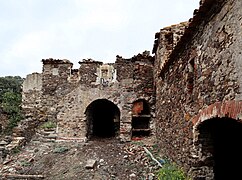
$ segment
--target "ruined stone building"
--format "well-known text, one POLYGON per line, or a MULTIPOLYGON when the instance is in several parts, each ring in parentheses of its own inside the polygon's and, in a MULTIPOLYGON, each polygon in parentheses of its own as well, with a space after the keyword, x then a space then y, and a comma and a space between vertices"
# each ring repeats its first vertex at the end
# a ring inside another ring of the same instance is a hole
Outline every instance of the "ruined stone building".
POLYGON ((241 153, 242 149, 240 145, 242 134, 242 27, 242 0, 202 0, 199 10, 194 11, 194 17, 187 23, 183 23, 162 29, 156 35, 156 39, 153 51, 155 54, 155 70, 156 96, 156 122, 157 136, 162 154, 170 158, 186 169, 195 179, 226 179, 225 177, 231 177, 229 179, 241 179, 241 166, 236 164, 240 164, 242 157, 241 153))
POLYGON ((68 60, 43 59, 43 73, 35 73, 28 75, 23 85, 23 108, 27 116, 37 117, 39 122, 51 121, 57 124, 56 131, 58 138, 78 138, 82 139, 89 138, 96 136, 101 137, 115 137, 119 138, 123 141, 129 141, 132 136, 154 134, 154 126, 155 100, 153 82, 153 70, 154 58, 148 54, 150 53, 146 51, 142 54, 138 54, 130 59, 124 59, 118 55, 115 63, 104 64, 90 59, 79 62, 81 68, 77 69, 72 69, 73 64, 68 60))
POLYGON ((221 179, 228 174, 232 177, 240 177, 240 166, 235 166, 242 161, 240 142, 242 135, 242 19, 242 0, 201 0, 199 9, 194 11, 194 16, 189 21, 161 29, 155 36, 155 41, 153 49, 154 57, 145 52, 127 60, 117 55, 116 63, 104 64, 90 59, 82 61, 79 69, 72 69, 72 62, 65 60, 43 59, 43 73, 35 73, 28 75, 23 86, 23 107, 28 117, 35 117, 39 121, 54 121, 57 125, 56 132, 59 138, 90 138, 94 136, 110 136, 117 137, 124 141, 130 141, 132 136, 156 134, 161 153, 181 166, 195 179, 221 179))

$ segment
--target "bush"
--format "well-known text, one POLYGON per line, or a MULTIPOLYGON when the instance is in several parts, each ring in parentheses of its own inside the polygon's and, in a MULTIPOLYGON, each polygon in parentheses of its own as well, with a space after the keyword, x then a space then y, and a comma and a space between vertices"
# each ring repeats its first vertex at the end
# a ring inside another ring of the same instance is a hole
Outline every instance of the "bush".
POLYGON ((21 103, 22 99, 21 94, 21 86, 23 82, 24 78, 23 80, 20 76, 8 76, 4 77, 0 77, 0 108, 2 112, 2 113, 6 114, 8 118, 8 123, 4 128, 3 132, 7 134, 10 134, 12 131, 13 127, 17 126, 17 124, 23 117, 21 110, 21 103))
POLYGON ((172 164, 170 163, 166 163, 162 168, 158 170, 157 176, 159 180, 190 180, 190 178, 188 178, 185 172, 180 168, 173 163, 172 164))
POLYGON ((2 103, 1 105, 4 112, 7 113, 9 120, 8 124, 5 131, 7 133, 11 133, 12 129, 16 126, 17 126, 17 124, 22 118, 23 120, 23 115, 22 115, 20 106, 21 102, 21 94, 17 94, 13 92, 5 92, 2 96, 2 103))
POLYGON ((56 124, 55 123, 51 121, 48 121, 46 122, 40 126, 41 128, 45 129, 49 129, 56 128, 56 124))

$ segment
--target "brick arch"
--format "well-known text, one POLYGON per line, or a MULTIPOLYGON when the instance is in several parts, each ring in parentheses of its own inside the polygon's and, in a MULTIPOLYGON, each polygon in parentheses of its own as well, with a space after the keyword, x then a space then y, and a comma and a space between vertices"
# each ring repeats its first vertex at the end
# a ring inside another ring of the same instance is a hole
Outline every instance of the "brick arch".
POLYGON ((219 102, 217 102, 208 106, 208 107, 202 110, 194 117, 192 119, 193 126, 195 127, 202 122, 206 120, 218 117, 220 118, 225 117, 242 121, 242 101, 238 101, 232 100, 231 101, 219 102))
MULTIPOLYGON (((214 157, 215 158, 214 154, 215 150, 213 149, 215 145, 213 141, 215 137, 211 138, 208 133, 214 132, 214 127, 216 130, 220 129, 225 128, 230 125, 231 126, 241 128, 242 118, 242 101, 230 100, 232 101, 217 102, 208 106, 208 107, 200 111, 197 115, 192 118, 193 128, 193 145, 191 150, 191 154, 194 159, 194 172, 199 174, 202 172, 208 175, 214 176, 214 166, 211 160, 212 158, 215 163, 214 157), (206 148, 211 145, 213 147, 206 148), (203 129, 207 127, 209 129, 203 129), (205 166, 200 164, 206 164, 205 166)), ((234 131, 232 131, 228 134, 234 134, 234 131)), ((231 135, 230 138, 237 137, 231 135)), ((217 149, 215 153, 218 153, 217 149)), ((216 145, 218 144, 216 140, 216 145)), ((222 138, 224 137, 218 136, 222 138)))
POLYGON ((200 111, 197 115, 192 118, 193 128, 193 151, 196 155, 196 151, 198 151, 197 147, 196 146, 198 139, 199 132, 198 131, 198 126, 202 123, 209 120, 216 118, 227 118, 234 119, 234 120, 242 122, 242 101, 238 101, 232 100, 231 101, 217 102, 208 106, 208 107, 200 111))

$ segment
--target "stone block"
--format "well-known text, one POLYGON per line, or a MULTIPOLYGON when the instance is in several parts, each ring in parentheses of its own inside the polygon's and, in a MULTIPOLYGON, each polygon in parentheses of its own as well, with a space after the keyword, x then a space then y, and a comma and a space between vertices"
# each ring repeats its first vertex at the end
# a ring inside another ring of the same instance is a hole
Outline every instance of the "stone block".
POLYGON ((88 159, 85 167, 87 169, 93 169, 95 166, 97 161, 93 159, 88 159))

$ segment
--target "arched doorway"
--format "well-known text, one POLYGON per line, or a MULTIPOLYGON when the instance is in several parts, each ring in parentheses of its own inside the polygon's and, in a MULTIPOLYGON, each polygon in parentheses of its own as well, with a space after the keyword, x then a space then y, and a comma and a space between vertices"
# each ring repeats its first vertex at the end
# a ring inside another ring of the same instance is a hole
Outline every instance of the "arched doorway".
POLYGON ((200 145, 201 147, 203 163, 200 163, 204 166, 211 167, 213 170, 215 180, 220 180, 226 177, 229 179, 241 179, 242 177, 241 171, 242 153, 241 141, 242 135, 242 123, 230 118, 212 118, 214 119, 207 120, 198 125, 197 129, 199 133, 197 145, 201 144, 200 145))
POLYGON ((119 134, 120 122, 120 113, 119 109, 115 104, 110 101, 106 99, 100 99, 93 101, 87 108, 85 114, 86 114, 87 126, 87 138, 98 137, 106 138, 110 137, 114 137, 118 135, 119 134))
POLYGON ((146 100, 142 99, 139 99, 133 103, 132 112, 132 136, 148 136, 150 133, 150 120, 151 116, 150 113, 150 109, 149 105, 146 100))

